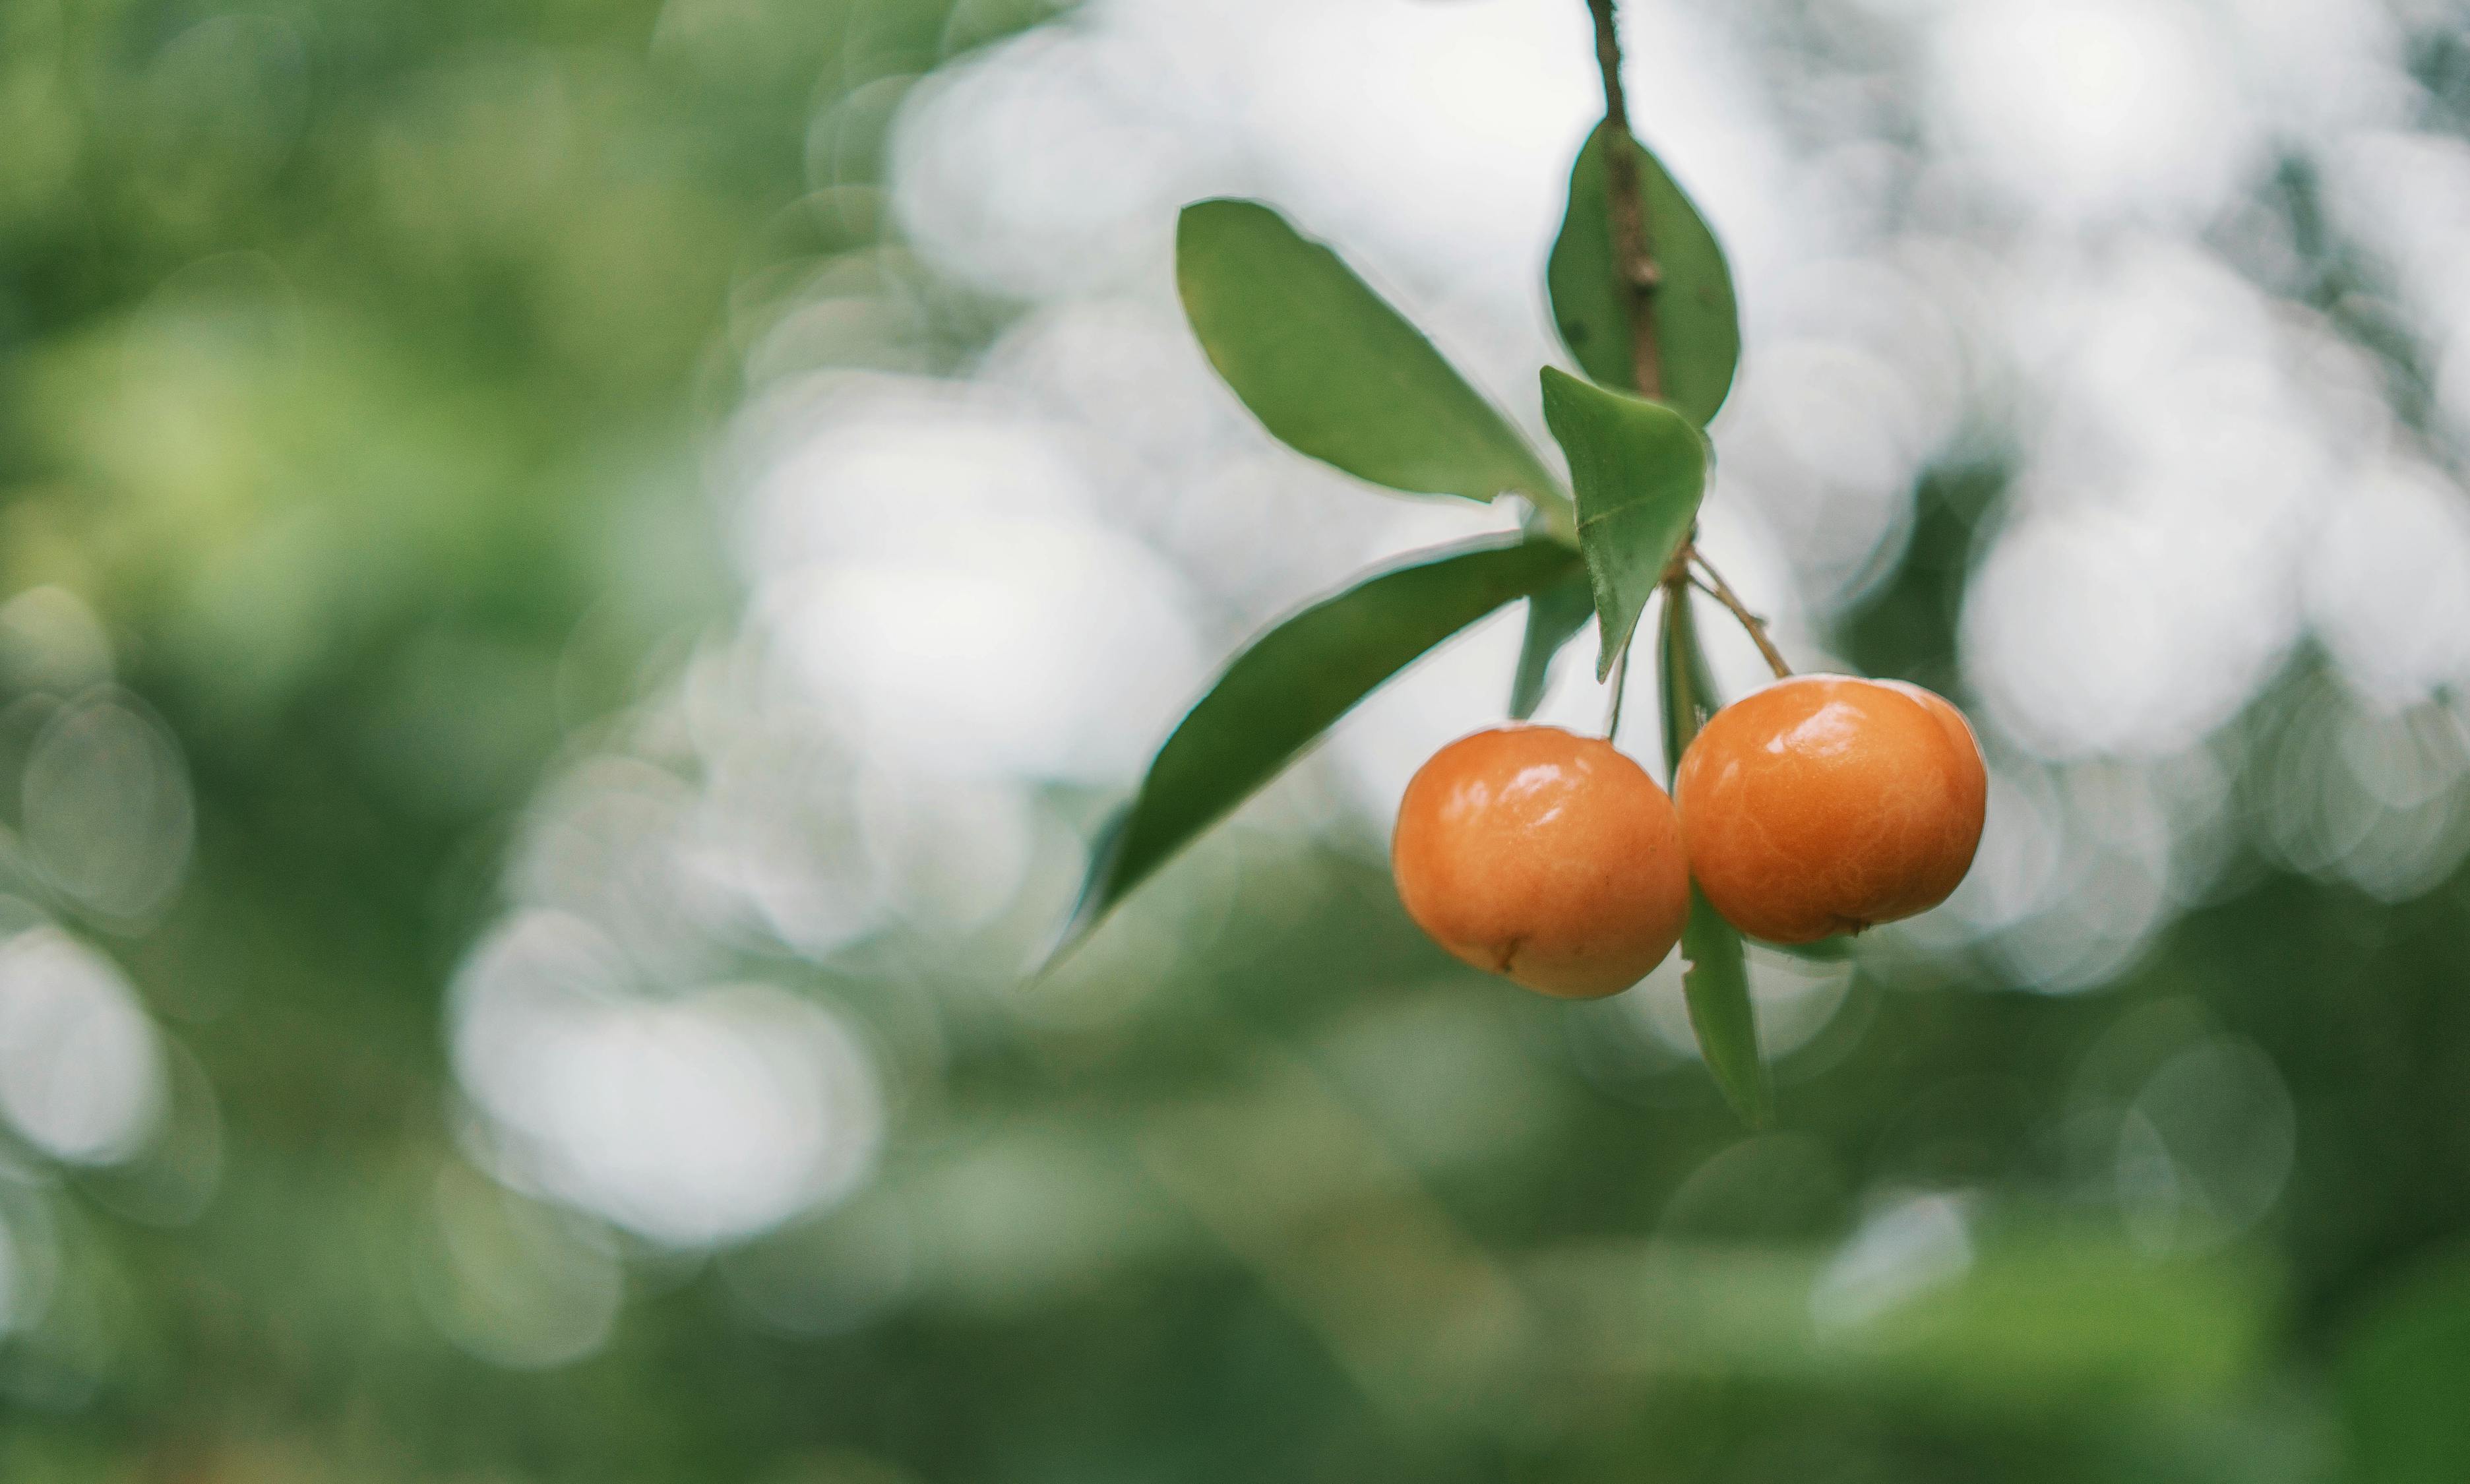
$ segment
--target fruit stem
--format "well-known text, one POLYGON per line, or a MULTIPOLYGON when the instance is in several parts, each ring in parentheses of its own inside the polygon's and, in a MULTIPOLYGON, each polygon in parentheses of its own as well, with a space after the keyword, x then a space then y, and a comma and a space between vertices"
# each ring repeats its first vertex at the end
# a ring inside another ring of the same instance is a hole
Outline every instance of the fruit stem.
POLYGON ((1607 742, 1615 742, 1620 717, 1632 647, 1630 641, 1625 640, 1616 659, 1611 677, 1606 717, 1603 726, 1603 734, 1607 742))
POLYGON ((1660 276, 1651 254, 1647 220, 1619 72, 1621 57, 1615 20, 1615 0, 1587 0, 1595 24, 1596 47, 1605 100, 1605 114, 1602 128, 1608 213, 1614 257, 1616 290, 1625 307, 1629 323, 1632 369, 1638 394, 1654 401, 1662 398, 1661 362, 1650 303, 1660 276))
POLYGON ((1793 672, 1769 636, 1764 618, 1749 610, 1736 595, 1719 573, 1693 545, 1685 548, 1688 560, 1695 565, 1704 575, 1703 579, 1693 576, 1689 581, 1728 610, 1751 637, 1778 680, 1790 678, 1793 672))

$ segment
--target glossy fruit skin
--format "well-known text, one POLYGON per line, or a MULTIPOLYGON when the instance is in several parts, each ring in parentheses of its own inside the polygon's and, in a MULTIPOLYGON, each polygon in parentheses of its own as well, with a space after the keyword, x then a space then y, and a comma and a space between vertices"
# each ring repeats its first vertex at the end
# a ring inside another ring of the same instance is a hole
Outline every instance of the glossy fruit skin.
POLYGON ((1451 955, 1541 993, 1563 998, 1597 998, 1625 990, 1660 963, 1676 944, 1689 910, 1688 876, 1677 819, 1668 797, 1647 773, 1608 742, 1546 726, 1507 726, 1475 733, 1445 746, 1422 766, 1405 790, 1392 846, 1393 874, 1409 915, 1451 955))
POLYGON ((1673 791, 1693 877, 1713 907, 1751 938, 1800 944, 1912 916, 1946 900, 1967 873, 1978 845, 1986 814, 1987 771, 1977 740, 1961 712, 1942 697, 1905 683, 1813 674, 1785 680, 1745 697, 1713 716, 1686 752, 1673 791))

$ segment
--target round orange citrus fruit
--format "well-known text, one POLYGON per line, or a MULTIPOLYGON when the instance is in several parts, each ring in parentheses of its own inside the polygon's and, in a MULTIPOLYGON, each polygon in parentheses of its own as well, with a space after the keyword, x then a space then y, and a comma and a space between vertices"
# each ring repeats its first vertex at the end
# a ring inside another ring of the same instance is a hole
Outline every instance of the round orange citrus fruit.
POLYGON ((1781 943, 1801 943, 1916 915, 1943 901, 1965 877, 1984 824, 1988 781, 1981 748, 1962 713, 1944 698, 1908 684, 1812 674, 1778 682, 1720 710, 1690 744, 1676 774, 1674 793, 1693 878, 1713 908, 1747 935, 1781 943))
POLYGON ((1477 732, 1440 749, 1413 777, 1403 796, 1392 849, 1393 873, 1408 914, 1438 943, 1456 958, 1549 996, 1590 998, 1615 994, 1638 982, 1672 950, 1689 912, 1688 879, 1678 824, 1670 800, 1643 769, 1606 741, 1543 726, 1508 726, 1477 732))

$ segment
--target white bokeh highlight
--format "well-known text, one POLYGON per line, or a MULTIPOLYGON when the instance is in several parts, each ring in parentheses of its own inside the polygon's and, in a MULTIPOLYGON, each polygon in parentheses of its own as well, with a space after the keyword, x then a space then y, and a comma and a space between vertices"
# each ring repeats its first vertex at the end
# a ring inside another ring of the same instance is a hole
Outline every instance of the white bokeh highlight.
POLYGON ((631 992, 617 948, 578 919, 539 912, 513 919, 480 946, 456 982, 453 1003, 454 1061, 464 1087, 494 1119, 514 1169, 542 1189, 664 1244, 692 1247, 747 1237, 851 1191, 871 1167, 882 1137, 883 1102, 875 1074, 858 1038, 827 1009, 765 985, 726 984, 661 999, 631 992))
POLYGON ((39 927, 17 933, 0 944, 0 1111, 18 1133, 46 1155, 76 1165, 110 1165, 128 1158, 142 1149, 160 1123, 166 1097, 164 1055, 151 1021, 126 977, 109 960, 57 928, 39 927))

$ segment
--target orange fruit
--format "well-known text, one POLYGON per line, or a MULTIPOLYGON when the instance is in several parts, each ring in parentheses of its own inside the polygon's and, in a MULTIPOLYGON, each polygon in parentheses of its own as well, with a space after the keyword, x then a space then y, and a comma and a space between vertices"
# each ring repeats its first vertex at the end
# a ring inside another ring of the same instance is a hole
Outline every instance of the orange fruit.
POLYGON ((1945 699, 1909 684, 1813 674, 1783 680, 1716 712, 1689 747, 1676 776, 1674 792, 1692 875, 1711 904, 1744 934, 1781 943, 1801 943, 1912 916, 1944 901, 1969 870, 1984 825, 1987 772, 1977 740, 1961 712, 1945 699))
POLYGON ((1590 999, 1619 993, 1648 974, 1675 946, 1689 912, 1688 877, 1677 821, 1670 800, 1646 772, 1608 742, 1546 726, 1507 726, 1478 732, 1445 746, 1421 767, 1405 790, 1393 841, 1391 865, 1401 898, 1410 917, 1454 957, 1550 996, 1590 999))

